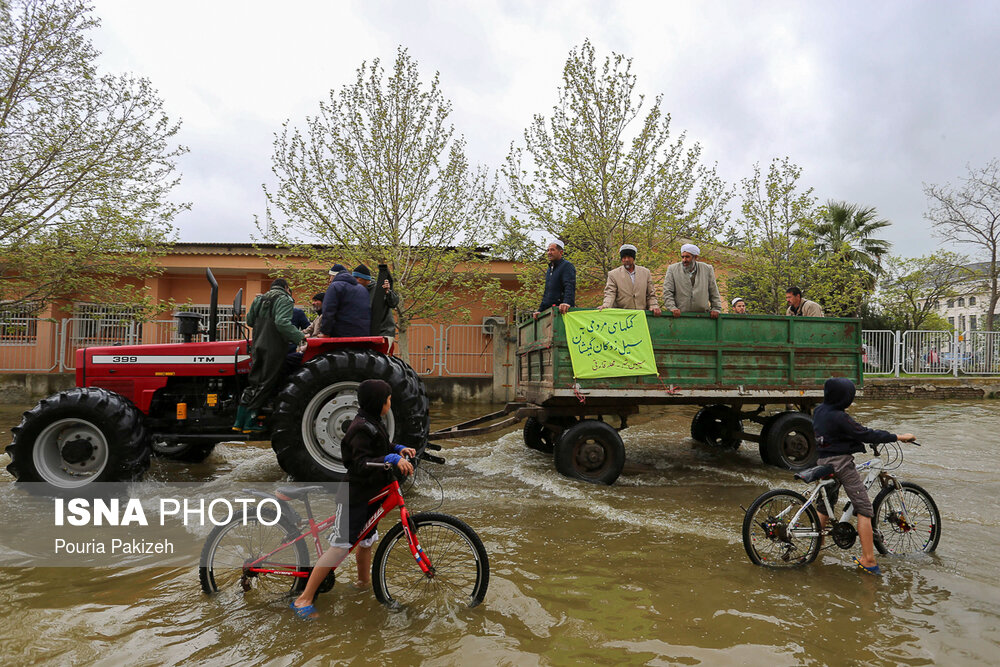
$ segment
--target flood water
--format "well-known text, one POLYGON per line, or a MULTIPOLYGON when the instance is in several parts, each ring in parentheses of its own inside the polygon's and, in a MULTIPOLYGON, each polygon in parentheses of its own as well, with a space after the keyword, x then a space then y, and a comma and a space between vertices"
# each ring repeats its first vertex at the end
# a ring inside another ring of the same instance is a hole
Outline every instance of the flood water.
MULTIPOLYGON (((196 569, 4 568, 0 594, 4 617, 1 663, 282 665, 330 663, 425 664, 759 664, 996 665, 1000 648, 1000 493, 996 457, 1000 417, 1000 402, 862 402, 851 410, 866 426, 916 433, 923 448, 907 446, 900 476, 923 486, 934 497, 942 516, 942 537, 936 554, 909 558, 880 557, 884 578, 866 576, 850 566, 851 551, 825 549, 815 563, 797 571, 772 571, 750 564, 740 540, 743 507, 771 487, 802 488, 787 472, 762 465, 754 444, 729 452, 711 451, 687 438, 694 407, 678 407, 643 413, 623 435, 630 462, 644 464, 646 472, 623 475, 613 487, 591 486, 558 476, 549 457, 523 447, 519 431, 443 443, 447 466, 429 466, 444 490, 442 511, 458 516, 477 529, 489 552, 492 573, 488 595, 483 605, 442 615, 415 609, 393 612, 341 582, 316 602, 321 617, 307 624, 287 610, 288 600, 242 599, 227 602, 201 594, 196 569)), ((281 480, 283 475, 266 443, 220 445, 204 465, 153 461, 152 480, 281 480)), ((425 477, 406 497, 411 509, 430 509, 441 499, 438 485, 425 477)), ((433 406, 433 425, 442 426, 485 412, 489 406, 433 406)), ((22 407, 0 406, 0 437, 6 445, 22 407)), ((11 493, 5 471, 0 484, 0 502, 11 493)))

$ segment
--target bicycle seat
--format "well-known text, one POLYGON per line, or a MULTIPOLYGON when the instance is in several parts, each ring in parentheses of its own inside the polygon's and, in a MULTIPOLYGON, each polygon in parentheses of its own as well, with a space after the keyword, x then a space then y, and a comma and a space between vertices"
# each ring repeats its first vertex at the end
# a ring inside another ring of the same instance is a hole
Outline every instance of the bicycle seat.
POLYGON ((832 465, 826 464, 800 471, 795 473, 794 477, 805 482, 811 482, 822 479, 833 477, 834 473, 834 469, 832 465))
POLYGON ((288 499, 301 499, 307 497, 309 493, 316 491, 322 491, 327 490, 322 486, 316 485, 302 487, 298 486, 280 487, 276 489, 276 493, 279 497, 283 496, 288 499))

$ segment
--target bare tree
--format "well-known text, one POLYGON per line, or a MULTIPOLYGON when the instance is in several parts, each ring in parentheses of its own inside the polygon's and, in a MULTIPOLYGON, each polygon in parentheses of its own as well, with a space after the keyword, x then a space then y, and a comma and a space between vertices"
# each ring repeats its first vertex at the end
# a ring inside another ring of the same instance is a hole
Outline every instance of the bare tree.
MULTIPOLYGON (((401 47, 387 79, 379 60, 359 66, 354 83, 330 92, 329 99, 320 103, 318 115, 306 118, 304 131, 286 124, 274 140, 273 171, 279 181, 274 189, 264 188, 268 203, 265 219, 257 223, 263 240, 295 248, 306 260, 303 264, 346 262, 387 263, 393 274, 401 301, 396 312, 403 355, 408 355, 406 331, 411 320, 451 316, 465 308, 455 284, 471 287, 487 280, 488 263, 481 252, 483 244, 491 241, 501 215, 495 199, 495 179, 483 168, 471 166, 465 155, 465 142, 448 122, 452 104, 442 94, 436 73, 427 86, 421 82, 416 61, 401 47)), ((282 268, 281 273, 290 274, 298 288, 315 289, 326 277, 307 270, 282 268)))
POLYGON ((977 252, 985 255, 986 265, 982 275, 989 294, 989 301, 986 314, 986 331, 994 331, 995 313, 1000 295, 997 284, 1000 277, 1000 197, 1000 164, 995 158, 984 167, 977 169, 967 166, 968 174, 958 186, 925 184, 924 191, 929 200, 929 209, 925 217, 933 223, 937 235, 941 238, 973 246, 977 252))
POLYGON ((523 147, 512 146, 503 169, 515 213, 523 215, 527 224, 567 241, 567 256, 578 265, 578 286, 603 284, 608 271, 619 265, 619 245, 630 242, 638 247, 643 266, 655 271, 676 257, 677 249, 670 245, 678 236, 712 239, 728 218, 727 205, 730 195, 713 168, 702 164, 700 144, 686 145, 686 135, 671 136, 670 115, 662 112, 660 95, 644 110, 645 97, 638 93, 630 59, 614 53, 600 61, 591 43, 586 40, 580 48, 571 50, 563 71, 563 83, 550 119, 538 113, 523 134, 523 147))
POLYGON ((972 272, 965 266, 967 258, 952 252, 940 251, 931 255, 912 258, 889 256, 885 265, 879 300, 883 312, 897 322, 899 327, 905 329, 922 329, 930 322, 939 327, 941 318, 935 316, 936 307, 942 300, 959 295, 958 287, 972 278, 972 272))
POLYGON ((80 298, 115 303, 139 303, 147 300, 141 286, 130 285, 129 279, 151 275, 159 270, 151 256, 171 239, 171 220, 185 206, 171 203, 167 198, 176 181, 174 160, 186 150, 171 143, 180 126, 163 114, 162 103, 148 81, 127 75, 101 75, 96 68, 97 52, 86 35, 100 23, 83 0, 0 0, 0 302, 37 306, 57 298, 80 298))

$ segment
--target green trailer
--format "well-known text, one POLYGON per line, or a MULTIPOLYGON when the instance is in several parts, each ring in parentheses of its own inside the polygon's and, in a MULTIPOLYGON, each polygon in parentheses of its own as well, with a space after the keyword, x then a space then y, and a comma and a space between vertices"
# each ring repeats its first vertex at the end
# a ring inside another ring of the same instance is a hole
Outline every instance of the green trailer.
POLYGON ((832 375, 851 378, 862 390, 861 325, 856 318, 811 318, 759 315, 722 315, 714 320, 706 314, 684 314, 679 317, 646 315, 658 375, 585 379, 574 378, 564 317, 553 309, 518 324, 517 402, 506 405, 504 410, 430 434, 433 440, 487 432, 525 419, 524 440, 528 447, 552 453, 557 470, 564 475, 597 483, 611 484, 623 470, 625 454, 620 433, 641 405, 687 404, 701 406, 692 420, 691 437, 715 447, 738 448, 743 441, 757 442, 763 462, 791 469, 802 469, 814 465, 817 455, 809 413, 822 399, 823 382, 832 375), (747 421, 761 424, 759 434, 743 430, 747 421), (604 420, 617 417, 617 427, 604 420))

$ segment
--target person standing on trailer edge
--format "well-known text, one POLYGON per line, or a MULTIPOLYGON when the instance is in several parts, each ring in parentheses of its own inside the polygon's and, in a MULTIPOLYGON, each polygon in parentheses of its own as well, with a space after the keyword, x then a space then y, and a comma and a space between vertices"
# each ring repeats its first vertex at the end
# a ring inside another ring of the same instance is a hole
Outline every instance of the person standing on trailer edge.
POLYGON ((246 316, 246 322, 253 330, 251 353, 251 367, 246 388, 242 393, 233 430, 248 433, 265 430, 257 424, 257 411, 270 397, 283 372, 289 343, 301 347, 305 340, 305 335, 291 323, 293 302, 287 282, 281 277, 273 281, 267 293, 256 297, 246 316))
POLYGON ((321 337, 370 337, 371 306, 368 291, 341 265, 337 264, 330 272, 334 275, 328 286, 324 297, 322 319, 320 326, 321 337))
MULTIPOLYGON (((853 401, 856 393, 856 387, 849 378, 828 378, 824 385, 824 401, 813 412, 813 427, 819 452, 818 465, 831 465, 838 483, 842 485, 852 504, 857 518, 857 529, 862 548, 862 558, 853 557, 854 562, 866 573, 880 576, 881 572, 875 558, 872 523, 874 512, 867 490, 855 466, 853 454, 865 452, 865 443, 912 442, 916 437, 908 433, 898 435, 885 431, 865 428, 845 412, 853 401)), ((831 507, 835 507, 839 488, 835 485, 829 488, 828 495, 831 507)), ((825 528, 830 519, 820 511, 819 516, 821 525, 825 528)), ((823 506, 817 504, 817 511, 823 506)))
POLYGON ((542 300, 536 314, 557 305, 560 313, 565 314, 570 308, 575 306, 575 291, 576 273, 574 265, 563 258, 564 252, 564 243, 556 238, 548 244, 546 253, 549 261, 542 300))
POLYGON ((400 300, 398 295, 392 288, 391 278, 385 265, 380 265, 380 277, 384 276, 380 285, 376 285, 367 266, 362 264, 355 268, 352 274, 359 283, 369 291, 371 312, 371 335, 384 337, 388 339, 390 346, 395 337, 396 331, 395 321, 392 312, 399 304, 400 300))
MULTIPOLYGON (((358 413, 350 425, 341 443, 343 459, 347 472, 347 503, 342 503, 342 493, 338 494, 338 517, 330 548, 318 559, 300 596, 289 605, 301 618, 311 618, 315 613, 313 602, 320 585, 332 569, 342 562, 372 516, 380 507, 380 503, 368 503, 383 488, 392 482, 392 473, 384 468, 368 467, 369 462, 387 463, 406 475, 413 474, 413 465, 403 456, 416 457, 416 450, 402 445, 392 445, 381 420, 391 409, 391 386, 385 381, 373 379, 362 382, 358 387, 358 413)), ((367 588, 370 584, 372 546, 379 537, 374 526, 369 536, 358 544, 356 554, 358 573, 356 588, 367 588)))
POLYGON ((621 266, 609 271, 604 293, 604 298, 599 310, 607 308, 615 308, 639 310, 650 310, 654 316, 659 316, 661 312, 657 299, 651 273, 648 269, 636 264, 637 249, 634 245, 626 244, 620 247, 621 266))
POLYGON ((701 313, 708 312, 713 319, 718 317, 721 312, 721 297, 717 284, 713 266, 697 260, 701 249, 693 244, 684 244, 681 248, 681 261, 669 266, 664 279, 663 308, 671 311, 674 317, 678 317, 683 312, 701 313))

